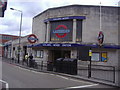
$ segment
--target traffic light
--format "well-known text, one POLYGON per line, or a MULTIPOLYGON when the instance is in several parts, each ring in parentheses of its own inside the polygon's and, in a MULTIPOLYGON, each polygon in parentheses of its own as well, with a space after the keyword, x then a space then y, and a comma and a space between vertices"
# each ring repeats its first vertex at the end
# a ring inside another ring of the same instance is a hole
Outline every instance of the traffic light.
POLYGON ((4 11, 6 10, 7 6, 7 0, 0 0, 0 17, 4 17, 4 11))

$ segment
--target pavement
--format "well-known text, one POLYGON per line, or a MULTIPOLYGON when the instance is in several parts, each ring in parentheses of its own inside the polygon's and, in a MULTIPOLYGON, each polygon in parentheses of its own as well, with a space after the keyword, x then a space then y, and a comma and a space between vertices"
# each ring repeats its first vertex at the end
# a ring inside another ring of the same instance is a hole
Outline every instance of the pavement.
POLYGON ((69 77, 70 78, 83 80, 88 81, 95 83, 97 83, 105 85, 111 86, 116 88, 117 86, 116 87, 115 83, 113 83, 105 81, 99 80, 92 78, 88 78, 76 75, 72 75, 61 73, 56 72, 52 71, 42 70, 28 67, 27 65, 18 64, 18 63, 9 62, 9 60, 12 60, 10 59, 3 58, 3 61, 7 62, 11 64, 13 64, 20 67, 30 70, 32 70, 38 72, 50 73, 51 74, 60 75, 65 77, 69 77))

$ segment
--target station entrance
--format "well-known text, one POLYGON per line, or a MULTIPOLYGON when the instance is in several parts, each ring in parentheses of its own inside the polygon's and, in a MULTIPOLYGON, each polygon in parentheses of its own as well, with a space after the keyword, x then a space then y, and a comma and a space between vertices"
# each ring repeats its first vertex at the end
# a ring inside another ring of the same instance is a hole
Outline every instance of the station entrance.
POLYGON ((71 58, 71 51, 69 50, 51 50, 49 51, 49 55, 48 59, 49 61, 54 63, 56 60, 56 59, 61 58, 71 58))
POLYGON ((64 51, 58 50, 54 50, 52 51, 54 55, 53 59, 56 60, 58 58, 70 58, 71 52, 72 51, 64 51))

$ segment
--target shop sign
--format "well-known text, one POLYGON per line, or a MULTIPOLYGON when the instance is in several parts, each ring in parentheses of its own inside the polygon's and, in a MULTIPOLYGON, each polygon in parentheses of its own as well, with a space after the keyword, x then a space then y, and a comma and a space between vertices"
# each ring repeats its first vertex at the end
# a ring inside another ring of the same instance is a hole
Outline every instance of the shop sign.
POLYGON ((51 47, 71 47, 75 45, 69 44, 63 44, 57 43, 58 44, 53 43, 55 44, 45 43, 43 44, 42 45, 42 46, 51 47))
POLYGON ((44 44, 41 45, 43 46, 52 46, 52 44, 46 43, 44 44))
POLYGON ((86 17, 84 16, 71 16, 67 17, 61 17, 51 18, 44 20, 44 22, 53 21, 59 21, 63 20, 76 19, 86 19, 86 17))
POLYGON ((62 44, 62 47, 71 47, 73 45, 69 44, 62 44))
POLYGON ((67 34, 68 33, 71 31, 66 27, 68 26, 62 25, 58 25, 54 31, 53 29, 53 33, 55 33, 58 38, 64 38, 67 34), (61 28, 62 28, 62 29, 61 30, 61 28), (62 34, 62 35, 61 36, 61 34, 62 34))
POLYGON ((37 35, 32 34, 28 36, 28 40, 30 43, 34 43, 39 39, 35 36, 37 35))
POLYGON ((61 45, 59 44, 53 44, 54 47, 59 47, 61 45))

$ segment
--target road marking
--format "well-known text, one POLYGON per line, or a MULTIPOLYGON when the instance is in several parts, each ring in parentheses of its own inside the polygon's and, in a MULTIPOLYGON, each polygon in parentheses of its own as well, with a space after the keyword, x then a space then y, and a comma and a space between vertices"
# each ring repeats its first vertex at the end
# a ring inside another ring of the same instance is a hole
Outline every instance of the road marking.
POLYGON ((55 75, 61 78, 66 79, 68 80, 69 78, 63 76, 57 75, 55 75))
POLYGON ((90 85, 94 83, 83 81, 84 80, 80 81, 82 80, 78 80, 70 78, 63 76, 54 74, 46 73, 39 72, 27 69, 16 66, 17 67, 20 69, 24 70, 35 73, 40 74, 49 74, 50 75, 59 77, 64 79, 73 81, 83 83, 90 84, 90 85))
POLYGON ((82 88, 86 88, 99 85, 100 84, 91 84, 93 85, 88 85, 78 86, 72 87, 64 88, 65 90, 68 89, 73 89, 82 88))
POLYGON ((24 70, 35 73, 40 74, 46 74, 44 73, 35 71, 28 69, 23 68, 16 66, 17 67, 22 70, 24 70))
POLYGON ((5 89, 6 88, 8 90, 9 86, 7 82, 2 80, 0 80, 0 82, 7 84, 6 85, 5 89))
POLYGON ((88 82, 83 80, 75 79, 70 78, 70 80, 77 82, 89 84, 94 84, 92 82, 88 82))

